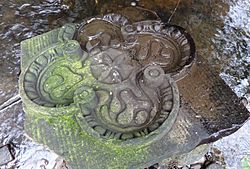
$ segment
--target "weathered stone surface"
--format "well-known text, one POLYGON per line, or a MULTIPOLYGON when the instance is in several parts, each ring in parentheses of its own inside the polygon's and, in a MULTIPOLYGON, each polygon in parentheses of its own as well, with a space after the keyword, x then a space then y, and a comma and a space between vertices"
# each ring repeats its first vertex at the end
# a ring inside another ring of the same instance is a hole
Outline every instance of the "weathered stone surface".
POLYGON ((84 21, 77 30, 73 23, 39 36, 22 42, 22 73, 20 77, 20 90, 26 114, 26 131, 38 141, 48 146, 67 160, 73 168, 135 168, 148 166, 169 157, 187 152, 202 143, 210 141, 211 137, 218 139, 221 133, 216 133, 222 129, 225 135, 236 130, 248 117, 248 111, 240 103, 236 96, 225 84, 216 73, 212 71, 201 58, 192 66, 195 54, 195 47, 191 37, 179 26, 167 25, 159 21, 145 21, 134 23, 121 15, 111 14, 103 17, 99 17, 84 21))
POLYGON ((0 144, 0 166, 6 165, 7 163, 13 160, 13 158, 9 149, 7 145, 1 146, 0 144))
MULTIPOLYGON (((240 102, 240 100, 232 90, 225 83, 213 69, 209 67, 205 60, 201 56, 197 56, 197 61, 192 68, 190 74, 181 80, 177 83, 181 94, 183 99, 184 100, 189 103, 193 110, 197 113, 197 117, 209 133, 212 134, 218 132, 225 133, 225 134, 231 130, 235 130, 249 117, 249 113, 245 106, 240 102)), ((211 139, 218 139, 219 135, 213 135, 211 139)))

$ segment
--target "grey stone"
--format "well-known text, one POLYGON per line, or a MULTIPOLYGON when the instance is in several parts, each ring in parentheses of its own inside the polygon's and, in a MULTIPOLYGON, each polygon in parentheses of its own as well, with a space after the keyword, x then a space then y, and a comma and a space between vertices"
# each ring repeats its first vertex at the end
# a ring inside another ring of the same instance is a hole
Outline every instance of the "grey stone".
POLYGON ((220 164, 214 163, 210 165, 206 168, 209 169, 223 169, 223 168, 220 164))
POLYGON ((0 148, 0 166, 5 165, 9 162, 13 160, 13 158, 10 151, 9 150, 8 146, 6 145, 1 147, 0 148))

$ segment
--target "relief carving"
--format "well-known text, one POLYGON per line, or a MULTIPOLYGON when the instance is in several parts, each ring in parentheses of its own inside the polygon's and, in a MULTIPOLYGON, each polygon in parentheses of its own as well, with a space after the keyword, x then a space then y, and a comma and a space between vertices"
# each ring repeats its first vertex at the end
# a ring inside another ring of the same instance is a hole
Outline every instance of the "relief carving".
POLYGON ((76 106, 80 108, 80 113, 89 126, 102 137, 107 138, 114 138, 122 140, 137 138, 153 133, 158 130, 169 130, 173 124, 178 113, 179 101, 179 95, 176 84, 172 78, 179 79, 180 72, 190 66, 194 58, 192 51, 194 48, 187 34, 177 27, 169 25, 166 25, 159 21, 144 21, 131 24, 126 18, 120 15, 110 14, 103 17, 95 18, 86 21, 74 33, 74 40, 68 40, 71 31, 74 30, 71 26, 66 27, 58 33, 61 40, 57 45, 45 50, 32 61, 25 73, 23 85, 27 96, 32 102, 44 107, 59 107, 76 106))

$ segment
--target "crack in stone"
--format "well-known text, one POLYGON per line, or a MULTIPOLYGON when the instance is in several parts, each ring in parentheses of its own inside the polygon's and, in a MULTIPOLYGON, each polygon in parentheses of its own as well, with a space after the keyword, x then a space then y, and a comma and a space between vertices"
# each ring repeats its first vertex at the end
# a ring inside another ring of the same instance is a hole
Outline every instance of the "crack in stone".
POLYGON ((175 8, 172 13, 170 17, 169 16, 168 24, 170 22, 173 16, 176 12, 176 11, 178 8, 181 0, 178 0, 178 1, 175 8))

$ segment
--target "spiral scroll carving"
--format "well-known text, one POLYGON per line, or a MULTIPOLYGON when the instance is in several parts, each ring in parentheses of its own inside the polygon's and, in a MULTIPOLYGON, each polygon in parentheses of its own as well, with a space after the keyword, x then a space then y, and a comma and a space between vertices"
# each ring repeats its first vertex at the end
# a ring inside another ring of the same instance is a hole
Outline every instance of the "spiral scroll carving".
POLYGON ((92 102, 99 101, 94 107, 86 106, 90 104, 84 103, 80 105, 83 115, 85 119, 91 127, 101 135, 107 138, 115 138, 124 140, 138 137, 146 135, 154 131, 166 121, 170 113, 177 113, 176 111, 172 111, 178 102, 176 102, 178 95, 177 91, 173 90, 174 84, 170 82, 170 77, 165 75, 164 70, 159 66, 155 65, 151 65, 144 67, 136 66, 131 64, 129 65, 126 63, 131 63, 131 57, 125 53, 114 49, 110 49, 91 57, 94 61, 92 63, 92 72, 99 83, 101 87, 92 90, 93 98, 92 102), (117 66, 121 69, 112 72, 113 66, 102 62, 105 60, 110 64, 114 53, 118 54, 115 59, 119 59, 121 65, 126 67, 117 66), (99 63, 97 68, 95 63, 99 63), (114 72, 116 76, 113 75, 114 72))
POLYGON ((83 49, 85 49, 90 52, 94 50, 102 50, 106 48, 112 47, 113 48, 119 48, 122 42, 124 41, 123 36, 120 30, 120 27, 125 25, 129 22, 128 21, 124 16, 116 14, 108 14, 103 17, 99 18, 95 18, 88 20, 88 24, 83 25, 78 31, 76 39, 79 41, 83 49))
POLYGON ((58 34, 59 40, 58 44, 46 49, 31 62, 24 74, 23 87, 28 98, 34 103, 44 107, 66 107, 70 105, 77 107, 80 112, 75 112, 79 125, 86 131, 86 125, 95 133, 105 138, 114 138, 122 140, 126 140, 154 134, 159 135, 160 132, 168 132, 174 123, 178 113, 179 103, 179 95, 177 86, 173 79, 178 80, 180 73, 190 67, 194 58, 194 47, 189 35, 180 28, 172 25, 167 25, 159 21, 145 21, 134 23, 130 23, 128 19, 118 14, 110 14, 103 17, 98 17, 87 20, 75 31, 74 27, 68 26, 61 29, 58 34), (71 36, 76 40, 69 40, 71 36))
POLYGON ((137 61, 144 65, 152 63, 156 64, 160 66, 164 69, 165 73, 169 73, 175 75, 179 73, 186 67, 190 67, 194 58, 194 53, 195 47, 192 39, 182 28, 172 25, 167 25, 159 21, 144 21, 136 23, 129 24, 122 27, 122 31, 126 41, 124 48, 130 51, 130 52, 137 61))
MULTIPOLYGON (((76 41, 69 41, 66 43, 58 46, 47 50, 40 55, 31 63, 26 72, 24 76, 24 89, 29 99, 39 105, 47 107, 57 107, 66 106, 73 103, 73 94, 78 83, 83 79, 83 75, 74 66, 83 54, 83 53, 79 45, 76 41)), ((81 66, 78 67, 81 69, 81 66)))

